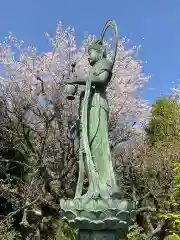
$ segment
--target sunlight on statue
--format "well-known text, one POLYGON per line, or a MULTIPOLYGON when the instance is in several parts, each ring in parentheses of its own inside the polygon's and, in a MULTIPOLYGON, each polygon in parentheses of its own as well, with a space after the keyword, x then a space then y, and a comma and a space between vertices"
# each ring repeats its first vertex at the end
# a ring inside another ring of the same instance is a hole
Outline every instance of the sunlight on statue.
MULTIPOLYGON (((118 192, 118 188, 116 182, 112 164, 109 144, 108 139, 108 104, 106 94, 106 89, 112 75, 112 63, 106 57, 106 51, 103 47, 103 42, 100 40, 93 40, 88 47, 89 59, 88 57, 89 62, 92 67, 87 78, 81 79, 77 76, 75 78, 66 80, 67 87, 66 91, 70 90, 69 95, 75 94, 75 85, 86 85, 86 92, 80 105, 81 121, 80 137, 79 176, 75 198, 80 198, 82 191, 84 176, 84 169, 86 169, 89 182, 89 187, 87 192, 82 198, 96 198, 100 197, 104 199, 110 198, 114 194, 118 192), (72 83, 72 88, 68 87, 72 83)), ((85 94, 83 91, 81 95, 85 94)))
POLYGON ((77 129, 77 137, 79 144, 79 175, 74 199, 61 199, 60 203, 61 209, 61 218, 68 220, 71 225, 79 229, 79 239, 83 238, 84 234, 89 237, 91 233, 87 230, 97 230, 102 232, 94 232, 94 237, 87 239, 101 239, 109 234, 105 230, 114 230, 107 239, 114 239, 116 234, 115 229, 121 232, 121 236, 127 233, 129 225, 134 221, 136 213, 135 210, 135 202, 127 199, 123 199, 118 188, 114 174, 108 137, 108 120, 109 108, 106 94, 106 90, 112 76, 112 72, 115 61, 118 43, 118 37, 117 28, 115 22, 110 20, 106 24, 100 39, 91 41, 88 47, 88 59, 91 66, 89 73, 86 77, 82 78, 76 75, 73 77, 65 79, 67 99, 74 101, 78 88, 84 85, 85 90, 81 91, 79 105, 79 115, 80 123, 77 129), (115 40, 115 48, 113 54, 112 61, 108 60, 106 54, 106 50, 103 44, 104 34, 109 26, 113 27, 115 40), (86 193, 83 192, 83 184, 86 173, 89 185, 86 193))

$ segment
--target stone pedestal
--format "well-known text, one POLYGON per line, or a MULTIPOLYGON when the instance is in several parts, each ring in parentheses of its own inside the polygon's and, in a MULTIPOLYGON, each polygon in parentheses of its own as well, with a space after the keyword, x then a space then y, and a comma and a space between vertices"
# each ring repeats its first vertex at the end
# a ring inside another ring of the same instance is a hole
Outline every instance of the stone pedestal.
POLYGON ((61 200, 61 218, 67 220, 71 226, 79 230, 77 238, 79 240, 115 240, 120 237, 121 239, 125 239, 128 231, 128 227, 134 222, 136 215, 135 203, 130 200, 106 199, 107 200, 101 199, 91 199, 87 202, 82 197, 81 199, 67 200, 61 200))
POLYGON ((117 235, 115 231, 111 230, 93 231, 95 230, 79 230, 77 237, 77 240, 118 240, 117 237, 117 235))

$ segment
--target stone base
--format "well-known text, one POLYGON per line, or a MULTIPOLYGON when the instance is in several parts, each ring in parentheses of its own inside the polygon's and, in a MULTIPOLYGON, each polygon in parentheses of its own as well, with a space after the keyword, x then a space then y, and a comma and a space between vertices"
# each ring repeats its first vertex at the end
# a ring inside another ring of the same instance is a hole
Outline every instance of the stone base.
POLYGON ((108 199, 107 200, 101 199, 92 199, 85 203, 83 199, 76 199, 72 200, 61 200, 60 204, 61 206, 61 218, 68 220, 68 221, 72 227, 77 228, 81 230, 102 230, 115 230, 119 229, 121 231, 127 231, 129 226, 134 222, 136 215, 135 207, 135 203, 130 200, 126 200, 108 199))
POLYGON ((119 236, 117 235, 115 231, 109 230, 98 231, 88 230, 79 230, 77 237, 77 240, 119 240, 119 236))

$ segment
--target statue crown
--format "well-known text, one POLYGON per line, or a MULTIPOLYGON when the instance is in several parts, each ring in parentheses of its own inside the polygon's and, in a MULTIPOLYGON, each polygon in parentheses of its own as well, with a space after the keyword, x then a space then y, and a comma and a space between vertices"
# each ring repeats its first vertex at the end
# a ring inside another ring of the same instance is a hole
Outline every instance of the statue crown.
POLYGON ((102 47, 103 43, 102 40, 92 40, 88 47, 88 51, 92 49, 96 50, 97 52, 101 52, 103 48, 102 47))

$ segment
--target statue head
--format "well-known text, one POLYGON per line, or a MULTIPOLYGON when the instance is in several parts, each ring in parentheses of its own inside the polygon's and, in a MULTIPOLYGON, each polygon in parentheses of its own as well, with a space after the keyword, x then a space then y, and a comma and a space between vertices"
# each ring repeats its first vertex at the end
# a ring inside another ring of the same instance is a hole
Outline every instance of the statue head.
POLYGON ((106 57, 106 52, 104 48, 103 47, 103 42, 100 40, 91 40, 93 41, 89 44, 88 48, 88 52, 89 56, 88 58, 90 65, 94 65, 95 63, 101 59, 106 57))

